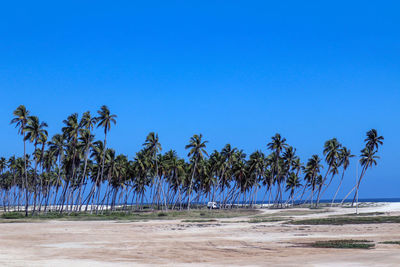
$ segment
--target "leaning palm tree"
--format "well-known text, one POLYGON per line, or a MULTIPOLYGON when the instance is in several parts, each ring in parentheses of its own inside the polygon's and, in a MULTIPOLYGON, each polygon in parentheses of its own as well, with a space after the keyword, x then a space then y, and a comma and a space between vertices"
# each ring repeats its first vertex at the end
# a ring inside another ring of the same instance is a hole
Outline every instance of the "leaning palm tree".
POLYGON ((382 145, 384 140, 383 136, 378 136, 377 131, 378 130, 372 129, 366 133, 367 137, 364 141, 366 144, 365 148, 361 151, 361 155, 360 162, 362 166, 362 170, 359 178, 355 185, 343 199, 341 202, 341 205, 353 191, 356 190, 352 203, 352 207, 358 195, 358 191, 361 181, 364 176, 367 169, 373 165, 377 164, 376 160, 380 157, 375 155, 378 151, 379 145, 382 145))
POLYGON ((367 138, 363 141, 367 142, 365 147, 361 152, 361 154, 360 163, 362 167, 362 171, 361 172, 360 177, 356 185, 356 191, 353 199, 352 206, 358 196, 359 188, 361 182, 368 168, 372 167, 373 165, 377 165, 377 163, 376 159, 379 159, 380 157, 375 155, 377 154, 379 145, 382 145, 384 140, 383 136, 378 136, 377 130, 373 129, 371 129, 371 130, 367 132, 367 138))
POLYGON ((331 206, 333 206, 334 202, 342 184, 345 172, 347 169, 350 163, 350 158, 354 157, 355 156, 351 154, 351 150, 346 148, 347 147, 342 147, 339 151, 339 166, 342 166, 342 174, 340 182, 338 187, 335 193, 331 203, 331 206))
POLYGON ((287 181, 286 182, 286 191, 289 191, 290 189, 290 194, 288 199, 287 202, 291 201, 293 207, 294 201, 294 194, 296 189, 301 186, 300 178, 293 172, 291 172, 288 177, 287 181))
POLYGON ((205 155, 209 156, 208 155, 207 151, 205 150, 206 144, 209 141, 203 141, 202 138, 202 134, 199 135, 195 134, 190 139, 189 144, 185 146, 185 149, 189 149, 188 157, 191 157, 191 161, 193 165, 192 172, 190 180, 189 187, 187 194, 188 196, 188 200, 187 209, 190 210, 190 203, 192 191, 193 181, 194 177, 197 167, 198 161, 202 159, 205 155))
POLYGON ((339 156, 339 150, 341 146, 341 144, 337 141, 336 137, 331 139, 325 142, 324 147, 323 153, 325 156, 325 160, 328 164, 328 168, 326 173, 318 189, 318 194, 316 204, 317 207, 318 205, 320 200, 321 194, 321 190, 326 181, 328 174, 332 173, 330 181, 326 187, 324 191, 328 188, 334 176, 337 172, 337 163, 339 156))
POLYGON ((305 179, 307 183, 311 188, 311 200, 310 205, 312 208, 312 204, 314 193, 314 192, 317 186, 321 186, 320 175, 319 174, 322 167, 321 163, 320 165, 321 160, 318 155, 312 155, 312 156, 308 161, 305 168, 305 179))
POLYGON ((28 191, 28 185, 27 168, 26 163, 27 159, 26 154, 26 147, 25 132, 25 128, 28 120, 29 112, 24 105, 21 105, 17 107, 17 108, 13 113, 14 117, 11 121, 11 124, 15 124, 18 129, 18 133, 22 135, 23 135, 24 149, 24 166, 25 186, 24 184, 25 190, 25 216, 28 216, 28 205, 29 201, 28 196, 29 198, 28 191))

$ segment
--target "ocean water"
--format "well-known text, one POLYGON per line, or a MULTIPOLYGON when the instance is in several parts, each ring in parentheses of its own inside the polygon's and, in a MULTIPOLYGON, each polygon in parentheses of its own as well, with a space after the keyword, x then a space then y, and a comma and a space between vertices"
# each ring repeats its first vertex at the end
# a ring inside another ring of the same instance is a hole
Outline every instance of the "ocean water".
MULTIPOLYGON (((400 202, 400 198, 361 198, 357 201, 362 202, 400 202)), ((333 201, 330 199, 324 199, 320 200, 320 203, 330 203, 333 201)), ((352 202, 353 198, 351 197, 344 201, 344 203, 352 202)), ((337 199, 333 202, 336 203, 341 203, 342 199, 337 199)), ((302 201, 295 201, 295 204, 299 204, 304 202, 304 200, 302 201)), ((262 201, 258 201, 255 203, 259 204, 262 204, 262 201)), ((307 203, 311 202, 309 201, 305 202, 307 203)), ((286 200, 282 201, 285 202, 286 200)), ((315 202, 315 200, 312 201, 315 202)))
MULTIPOLYGON (((400 202, 400 198, 361 198, 357 201, 360 202, 377 202, 375 203, 384 202, 400 202)), ((330 199, 324 199, 320 200, 320 203, 330 203, 333 201, 330 199)), ((193 202, 192 205, 205 205, 208 203, 206 202, 193 202)), ((293 203, 297 204, 310 203, 310 201, 304 202, 304 200, 300 201, 298 201, 298 200, 293 203)), ((257 199, 256 204, 268 204, 268 201, 262 202, 264 201, 258 200, 257 199)), ((351 203, 353 198, 348 198, 348 199, 343 202, 345 203, 351 203)), ((341 203, 342 199, 337 199, 333 202, 336 203, 341 203)), ((128 203, 128 205, 136 205, 136 203, 128 203)), ((146 202, 142 204, 148 205, 150 204, 146 202)), ((242 203, 244 202, 240 201, 239 200, 239 204, 244 204, 242 203)), ((236 200, 234 204, 238 204, 238 202, 236 200)), ((283 199, 283 203, 287 202, 283 199)), ((271 205, 275 202, 271 201, 271 205)), ((315 203, 315 199, 314 198, 313 203, 315 203)), ((186 205, 186 202, 182 203, 186 205)), ((226 203, 230 205, 230 202, 226 203)))

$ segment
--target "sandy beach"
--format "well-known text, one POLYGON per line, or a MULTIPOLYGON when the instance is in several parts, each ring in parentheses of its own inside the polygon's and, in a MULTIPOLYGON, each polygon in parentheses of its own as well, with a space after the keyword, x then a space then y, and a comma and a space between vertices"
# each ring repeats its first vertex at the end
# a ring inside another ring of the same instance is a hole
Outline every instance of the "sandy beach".
MULTIPOLYGON (((220 219, 208 222, 183 222, 179 220, 160 220, 141 222, 107 221, 47 221, 23 223, 0 223, 0 266, 7 266, 187 266, 191 265, 200 266, 398 266, 400 259, 400 245, 381 244, 382 241, 400 240, 400 224, 389 223, 373 224, 321 225, 296 225, 280 222, 247 223, 248 217, 239 217, 228 219, 220 219), (314 248, 307 246, 309 242, 333 239, 366 239, 375 242, 376 246, 372 249, 348 249, 314 248)), ((311 209, 293 209, 279 210, 261 209, 262 215, 285 216, 293 220, 312 218, 319 218, 354 213, 354 209, 346 208, 328 208, 315 212, 311 209)), ((383 213, 387 215, 400 215, 400 203, 381 203, 359 209, 359 213, 383 213)))

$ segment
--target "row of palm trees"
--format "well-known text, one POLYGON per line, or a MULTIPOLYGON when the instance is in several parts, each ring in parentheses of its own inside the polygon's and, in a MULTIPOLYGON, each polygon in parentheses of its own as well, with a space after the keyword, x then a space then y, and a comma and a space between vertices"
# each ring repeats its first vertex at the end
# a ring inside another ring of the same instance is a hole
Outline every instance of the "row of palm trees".
MULTIPOLYGON (((95 117, 89 112, 85 112, 80 119, 76 112, 63 121, 62 133, 48 137, 47 124, 31 114, 22 104, 13 113, 14 117, 11 121, 16 127, 23 140, 24 152, 23 157, 0 158, 0 198, 4 211, 16 210, 35 213, 48 211, 69 212, 89 211, 98 213, 109 209, 114 210, 119 209, 126 210, 141 209, 146 206, 152 209, 190 209, 191 205, 207 202, 218 202, 222 208, 242 205, 255 206, 258 194, 263 196, 262 203, 266 202, 275 207, 283 207, 292 204, 304 202, 317 206, 336 175, 341 178, 332 200, 332 205, 341 187, 345 173, 354 155, 335 138, 325 141, 323 153, 327 168, 323 173, 322 159, 317 155, 313 155, 304 165, 296 154, 296 149, 288 145, 285 138, 277 133, 266 146, 271 152, 267 155, 259 149, 247 157, 244 152, 227 144, 220 151, 216 150, 209 154, 206 149, 207 143, 201 134, 192 136, 185 148, 188 150, 188 160, 181 159, 172 149, 163 154, 158 135, 153 132, 149 133, 141 149, 131 161, 126 155, 116 153, 114 149, 107 147, 107 135, 116 121, 117 116, 112 114, 106 106, 102 106, 95 117), (95 140, 94 128, 102 128, 104 135, 103 140, 95 140), (26 149, 26 142, 33 144, 33 152, 29 154, 26 149), (288 197, 284 201, 285 191, 288 197)), ((360 162, 362 169, 359 179, 347 196, 354 192, 354 200, 358 193, 360 184, 368 169, 376 163, 378 149, 384 139, 373 129, 367 132, 365 148, 361 151, 360 162)))

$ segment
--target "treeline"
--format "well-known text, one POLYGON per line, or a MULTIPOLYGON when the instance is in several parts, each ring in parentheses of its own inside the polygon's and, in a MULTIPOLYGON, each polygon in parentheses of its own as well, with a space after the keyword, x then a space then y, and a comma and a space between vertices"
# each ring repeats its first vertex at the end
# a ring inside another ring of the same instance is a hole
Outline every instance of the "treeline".
MULTIPOLYGON (((107 106, 102 106, 95 117, 89 112, 85 112, 80 119, 76 112, 63 121, 64 125, 60 133, 48 138, 47 123, 40 121, 37 116, 33 116, 22 104, 13 113, 14 117, 11 121, 16 127, 23 140, 23 157, 0 158, 0 171, 1 201, 4 211, 16 210, 35 213, 48 211, 71 212, 87 211, 96 212, 111 209, 133 210, 142 208, 146 204, 152 209, 190 209, 192 203, 218 202, 222 208, 241 204, 255 206, 258 194, 263 196, 262 201, 276 207, 285 207, 288 203, 309 202, 317 207, 328 186, 337 175, 340 180, 339 185, 332 197, 332 204, 340 189, 347 168, 353 155, 350 150, 333 138, 324 143, 323 153, 327 168, 323 171, 323 160, 318 155, 314 155, 303 164, 292 146, 288 145, 285 138, 276 133, 267 145, 269 155, 260 150, 247 156, 243 151, 227 144, 221 150, 208 153, 206 149, 207 143, 201 134, 192 136, 186 146, 188 153, 188 160, 179 158, 176 152, 172 150, 162 153, 162 147, 157 134, 152 132, 148 134, 141 150, 131 160, 125 155, 116 153, 114 149, 107 147, 107 135, 112 126, 116 124, 116 115, 111 114, 107 106), (104 134, 102 140, 95 140, 94 128, 100 128, 104 134), (27 153, 26 147, 27 141, 33 145, 33 153, 27 153), (288 197, 284 200, 285 191, 288 197)), ((370 167, 376 164, 378 148, 383 142, 383 137, 378 135, 376 129, 368 131, 360 157, 361 171, 357 182, 347 196, 354 192, 353 202, 357 195, 361 181, 370 167)))

